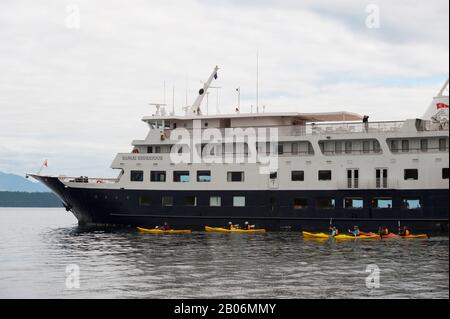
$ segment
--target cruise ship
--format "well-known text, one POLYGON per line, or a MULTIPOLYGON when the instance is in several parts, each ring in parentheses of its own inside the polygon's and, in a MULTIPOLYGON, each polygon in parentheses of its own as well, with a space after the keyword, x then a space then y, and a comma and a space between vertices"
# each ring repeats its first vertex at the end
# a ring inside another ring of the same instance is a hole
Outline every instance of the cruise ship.
POLYGON ((118 177, 113 179, 85 177, 47 176, 40 174, 28 174, 48 186, 60 199, 67 210, 73 213, 81 225, 121 225, 152 227, 166 222, 176 228, 204 230, 204 226, 225 226, 230 220, 234 224, 250 223, 269 230, 325 230, 331 224, 344 228, 358 225, 365 230, 375 230, 382 226, 396 228, 400 225, 428 231, 448 231, 449 204, 449 165, 448 80, 437 94, 422 117, 397 121, 371 122, 368 116, 347 112, 301 113, 294 112, 270 113, 258 109, 250 113, 241 113, 239 108, 231 115, 209 115, 202 112, 202 101, 216 79, 219 67, 215 67, 192 105, 185 108, 185 115, 168 114, 163 105, 156 105, 155 113, 142 118, 150 130, 144 140, 133 140, 129 152, 117 154, 110 168, 118 170, 118 177))

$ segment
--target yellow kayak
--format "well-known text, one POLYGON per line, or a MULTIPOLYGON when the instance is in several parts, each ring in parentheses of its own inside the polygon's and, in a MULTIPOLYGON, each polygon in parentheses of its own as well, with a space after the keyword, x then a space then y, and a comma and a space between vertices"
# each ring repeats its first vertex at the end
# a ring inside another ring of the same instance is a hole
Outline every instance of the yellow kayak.
POLYGON ((330 235, 323 233, 314 233, 303 231, 302 233, 304 238, 310 238, 323 239, 327 239, 331 237, 330 235))
POLYGON ((235 229, 231 230, 219 227, 213 227, 205 226, 205 231, 208 232, 214 232, 233 233, 263 233, 267 231, 264 229, 252 229, 248 230, 240 229, 235 229))
POLYGON ((152 233, 156 234, 169 233, 173 234, 186 233, 191 233, 191 230, 176 230, 172 229, 168 230, 154 229, 150 229, 139 227, 137 227, 138 231, 146 233, 152 233))
POLYGON ((354 237, 356 236, 342 234, 333 237, 327 234, 323 233, 314 233, 303 231, 303 237, 306 238, 311 239, 309 238, 322 239, 332 238, 339 239, 380 239, 379 235, 373 234, 375 235, 361 235, 354 237))
POLYGON ((343 234, 341 235, 334 236, 335 239, 380 239, 380 236, 376 234, 374 235, 358 235, 360 236, 346 235, 343 234))
POLYGON ((430 237, 426 234, 418 234, 416 235, 412 235, 400 236, 400 238, 409 239, 427 239, 430 237))

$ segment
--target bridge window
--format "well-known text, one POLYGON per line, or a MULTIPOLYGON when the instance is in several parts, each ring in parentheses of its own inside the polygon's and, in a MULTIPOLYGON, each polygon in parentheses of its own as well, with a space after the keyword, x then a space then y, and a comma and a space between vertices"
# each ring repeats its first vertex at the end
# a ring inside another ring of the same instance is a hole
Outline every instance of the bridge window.
POLYGON ((402 146, 402 152, 409 152, 409 140, 402 140, 401 144, 402 146))
POLYGON ((373 198, 371 202, 371 207, 377 209, 391 209, 392 207, 392 198, 373 198))
POLYGON ((331 170, 319 170, 318 173, 318 180, 321 181, 327 181, 332 179, 332 174, 331 170))
POLYGON ((373 143, 373 149, 375 153, 379 153, 381 152, 381 148, 380 144, 378 140, 374 140, 373 143))
POLYGON ((440 138, 439 141, 439 151, 446 151, 447 149, 447 139, 443 138, 440 138))
POLYGON ((174 171, 173 174, 173 181, 176 182, 189 182, 190 178, 190 174, 189 171, 174 171))
POLYGON ((336 141, 335 144, 335 153, 337 154, 341 154, 342 152, 342 142, 338 141, 336 141))
POLYGON ((291 174, 291 180, 294 181, 304 181, 304 171, 300 170, 302 171, 292 171, 291 174))
POLYGON ((166 172, 164 171, 151 171, 150 178, 151 182, 165 182, 166 180, 166 172))
POLYGON ((352 151, 352 142, 350 141, 346 141, 345 144, 345 153, 350 154, 352 151))
POLYGON ((399 151, 398 140, 391 140, 391 150, 394 154, 395 153, 399 151))
POLYGON ((418 180, 418 169, 405 169, 404 172, 404 180, 418 180))
POLYGON ((362 209, 363 207, 363 199, 361 198, 344 198, 344 208, 349 209, 362 209))
POLYGON ((244 180, 244 172, 227 172, 227 181, 230 182, 243 182, 244 180))
POLYGON ((420 148, 421 152, 427 152, 428 150, 428 140, 426 139, 421 139, 420 142, 420 148))
POLYGON ((139 170, 131 170, 130 173, 130 181, 137 182, 142 182, 143 180, 143 171, 139 170))
POLYGON ((306 209, 308 205, 308 203, 307 199, 303 198, 294 198, 293 205, 294 209, 306 209))
POLYGON ((364 142, 363 140, 363 153, 369 153, 370 151, 370 141, 365 140, 364 142))

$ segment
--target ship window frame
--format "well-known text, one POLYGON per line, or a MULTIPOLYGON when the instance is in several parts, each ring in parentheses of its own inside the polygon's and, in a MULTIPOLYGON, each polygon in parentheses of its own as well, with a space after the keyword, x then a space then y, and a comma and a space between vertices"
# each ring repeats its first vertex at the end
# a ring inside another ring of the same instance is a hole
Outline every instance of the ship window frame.
POLYGON ((429 148, 428 144, 428 139, 420 139, 420 151, 423 152, 428 152, 429 148))
POLYGON ((130 170, 130 182, 143 182, 144 178, 144 171, 142 170, 130 170), (137 173, 141 174, 137 176, 140 176, 140 178, 136 178, 136 176, 137 173))
POLYGON ((233 207, 246 207, 246 196, 240 195, 236 195, 238 196, 233 196, 233 207), (243 201, 239 202, 237 200, 239 199, 243 199, 243 201))
POLYGON ((361 197, 347 197, 343 198, 343 207, 344 209, 357 210, 364 209, 364 199, 361 197), (354 201, 358 201, 361 202, 361 205, 355 207, 354 202, 354 201), (351 206, 347 206, 348 200, 351 200, 352 204, 351 206))
POLYGON ((334 145, 335 147, 335 154, 342 154, 343 150, 342 145, 342 141, 335 141, 334 145))
POLYGON ((140 195, 139 198, 139 206, 151 206, 152 202, 152 197, 147 195, 140 195))
POLYGON ((291 181, 304 181, 305 179, 305 175, 304 170, 292 170, 291 173, 291 181), (293 176, 297 174, 300 174, 296 177, 293 176))
POLYGON ((308 207, 308 199, 303 197, 295 197, 293 200, 293 208, 296 210, 300 210, 309 208, 308 207), (302 203, 298 203, 299 200, 302 203))
POLYGON ((442 168, 442 179, 449 179, 449 169, 448 167, 446 168, 442 168))
POLYGON ((371 147, 371 140, 363 140, 362 143, 362 153, 366 154, 369 153, 370 153, 371 147))
POLYGON ((166 182, 167 178, 167 172, 165 171, 156 170, 152 170, 151 172, 150 170, 150 181, 153 182, 166 182), (164 180, 162 180, 159 178, 154 178, 154 176, 156 176, 160 177, 162 175, 164 176, 164 180), (158 174, 159 175, 154 175, 154 174, 158 174))
POLYGON ((332 210, 336 208, 336 202, 335 198, 331 197, 318 197, 320 198, 316 198, 316 208, 322 210, 332 210), (324 200, 330 201, 328 202, 332 205, 324 206, 319 205, 321 201, 326 201, 324 200))
POLYGON ((447 151, 447 138, 439 138, 438 143, 439 150, 440 152, 447 151))
POLYGON ((196 174, 196 178, 197 182, 201 182, 202 183, 207 182, 211 182, 211 170, 197 170, 196 174), (202 180, 202 177, 207 177, 210 178, 206 180, 202 180))
POLYGON ((245 180, 245 172, 243 171, 228 171, 227 174, 227 182, 244 182, 245 180), (240 175, 240 179, 238 180, 234 180, 235 175, 233 174, 237 174, 238 172, 240 175))
POLYGON ((405 139, 401 140, 401 151, 404 153, 406 153, 410 151, 410 141, 408 139, 405 139))
POLYGON ((375 197, 371 199, 371 203, 370 206, 372 209, 383 210, 392 210, 393 208, 393 201, 392 197, 375 197), (379 205, 379 201, 382 201, 391 202, 387 204, 387 207, 380 207, 379 205), (376 202, 376 207, 375 204, 375 200, 376 202))
POLYGON ((331 181, 332 179, 332 170, 319 170, 318 173, 318 181, 331 181), (322 174, 326 174, 325 176, 322 174), (329 173, 329 177, 328 179, 328 175, 329 173))
POLYGON ((196 207, 197 205, 197 196, 193 195, 186 195, 184 198, 184 206, 191 207, 196 207), (190 199, 193 200, 193 201, 188 200, 190 199))
POLYGON ((164 207, 170 207, 174 206, 174 197, 171 195, 163 195, 161 198, 161 206, 164 207))
POLYGON ((221 207, 222 205, 222 203, 221 196, 210 196, 209 201, 209 206, 212 207, 221 207), (216 201, 214 204, 213 199, 217 200, 216 201))
POLYGON ((404 169, 404 180, 407 181, 418 180, 419 178, 419 170, 415 168, 411 169, 404 169))
POLYGON ((402 197, 401 200, 400 204, 400 208, 403 210, 418 210, 422 209, 422 199, 419 197, 402 197), (413 207, 410 206, 410 202, 415 203, 413 202, 418 202, 418 205, 417 205, 413 207))
POLYGON ((390 148, 392 153, 398 153, 399 151, 399 145, 398 140, 392 139, 390 142, 390 148))
POLYGON ((186 170, 175 170, 177 171, 173 171, 173 182, 178 183, 186 183, 190 182, 190 171, 186 170), (187 179, 183 180, 183 177, 187 177, 187 179))

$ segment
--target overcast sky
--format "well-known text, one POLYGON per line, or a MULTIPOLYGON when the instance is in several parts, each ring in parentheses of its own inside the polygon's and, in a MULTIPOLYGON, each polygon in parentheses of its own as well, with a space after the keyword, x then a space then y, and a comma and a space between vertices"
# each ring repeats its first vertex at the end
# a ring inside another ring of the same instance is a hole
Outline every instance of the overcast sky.
MULTIPOLYGON (((0 0, 0 171, 16 173, 36 172, 44 159, 48 158, 49 168, 43 173, 72 175, 109 176, 117 174, 108 168, 116 153, 130 151, 131 140, 145 138, 147 128, 140 118, 155 111, 148 102, 163 102, 166 81, 166 103, 172 105, 172 87, 175 87, 175 109, 179 114, 185 104, 187 88, 189 105, 193 102, 202 80, 206 80, 216 64, 221 68, 216 85, 220 87, 219 108, 222 113, 231 112, 236 106, 236 87, 240 87, 242 111, 250 111, 250 105, 255 104, 256 52, 259 51, 260 105, 266 105, 266 112, 290 111, 321 112, 345 110, 370 115, 371 120, 392 120, 419 117, 424 113, 432 97, 448 77, 449 61, 449 0, 326 1, 322 0, 240 0, 233 1, 185 0, 181 1, 137 0, 124 1, 112 0, 26 0, 0 0)), ((216 89, 210 92, 209 110, 212 114, 216 108, 216 89)))

